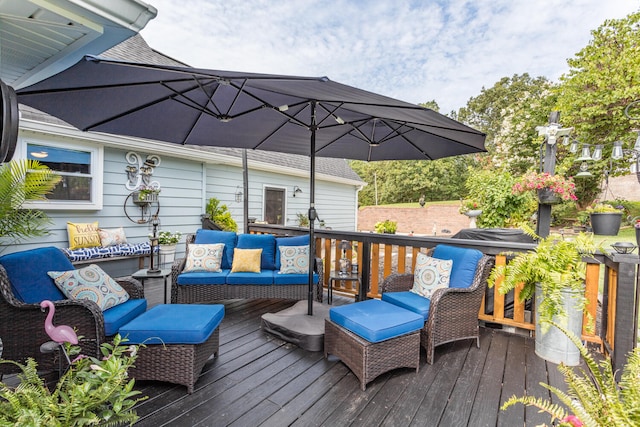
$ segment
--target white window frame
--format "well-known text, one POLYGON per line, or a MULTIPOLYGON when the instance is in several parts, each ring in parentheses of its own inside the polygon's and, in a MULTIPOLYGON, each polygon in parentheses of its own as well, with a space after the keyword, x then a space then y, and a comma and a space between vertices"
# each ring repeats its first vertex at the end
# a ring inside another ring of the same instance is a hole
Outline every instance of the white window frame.
POLYGON ((68 210, 72 211, 89 210, 100 210, 103 206, 103 182, 104 160, 104 151, 102 146, 100 145, 68 141, 48 140, 29 137, 20 139, 16 151, 16 158, 27 159, 27 144, 33 144, 58 148, 88 152, 90 154, 91 172, 89 175, 91 178, 90 201, 70 200, 52 200, 28 202, 23 205, 28 208, 47 210, 68 210))

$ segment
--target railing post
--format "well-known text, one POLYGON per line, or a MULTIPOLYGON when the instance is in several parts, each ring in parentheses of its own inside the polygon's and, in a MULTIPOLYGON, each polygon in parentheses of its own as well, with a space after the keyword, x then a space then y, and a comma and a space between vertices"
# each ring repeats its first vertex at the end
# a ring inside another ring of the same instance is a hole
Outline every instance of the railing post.
POLYGON ((620 254, 614 253, 609 257, 618 265, 617 284, 615 291, 615 319, 613 319, 615 327, 615 332, 613 346, 613 353, 611 357, 614 371, 618 371, 617 377, 619 377, 621 370, 626 363, 628 358, 628 354, 635 348, 637 338, 638 304, 638 283, 637 270, 639 262, 639 257, 635 255, 620 254))
POLYGON ((367 294, 369 286, 370 280, 370 275, 371 243, 366 241, 361 243, 362 251, 361 281, 360 286, 358 298, 359 301, 363 301, 367 299, 367 294))

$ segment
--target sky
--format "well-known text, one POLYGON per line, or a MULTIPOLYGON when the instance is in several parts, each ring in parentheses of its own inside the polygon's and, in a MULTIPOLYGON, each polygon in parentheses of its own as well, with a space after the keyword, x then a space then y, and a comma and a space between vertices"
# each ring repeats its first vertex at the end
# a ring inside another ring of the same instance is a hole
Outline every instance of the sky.
POLYGON ((335 81, 416 104, 435 100, 444 114, 464 107, 469 99, 479 95, 483 87, 488 89, 502 78, 527 73, 533 77, 544 76, 555 82, 569 70, 567 61, 591 41, 591 33, 608 19, 620 19, 640 9, 640 0, 294 0, 144 0, 158 9, 158 15, 140 33, 155 50, 195 67, 223 70, 307 76, 326 76, 335 81))

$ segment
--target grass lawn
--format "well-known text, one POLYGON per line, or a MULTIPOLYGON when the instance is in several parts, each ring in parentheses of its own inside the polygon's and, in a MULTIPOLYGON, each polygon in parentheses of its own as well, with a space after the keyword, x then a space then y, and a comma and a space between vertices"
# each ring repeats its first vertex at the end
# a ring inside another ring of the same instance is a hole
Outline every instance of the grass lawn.
POLYGON ((636 242, 635 228, 630 226, 621 227, 620 231, 617 236, 603 236, 595 235, 595 242, 602 245, 606 249, 611 249, 610 246, 612 243, 621 242, 632 242, 635 246, 636 242))

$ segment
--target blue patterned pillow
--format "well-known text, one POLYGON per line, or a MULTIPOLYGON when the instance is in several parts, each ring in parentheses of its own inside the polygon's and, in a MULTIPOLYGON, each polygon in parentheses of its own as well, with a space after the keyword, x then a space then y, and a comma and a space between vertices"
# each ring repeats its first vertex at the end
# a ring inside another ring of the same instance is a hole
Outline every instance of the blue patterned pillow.
POLYGON ((217 243, 215 244, 192 244, 188 245, 188 254, 185 266, 182 272, 221 272, 221 266, 225 243, 217 243))
POLYGON ((309 245, 303 246, 283 246, 279 247, 280 255, 280 267, 279 274, 308 274, 309 270, 309 245))
POLYGON ((96 302, 102 311, 106 310, 119 304, 126 302, 129 298, 129 294, 114 280, 109 276, 97 265, 93 264, 77 270, 63 271, 50 271, 47 273, 55 282, 57 286, 67 298, 74 299, 87 299, 96 302))
POLYGON ((450 276, 453 263, 453 260, 443 260, 430 257, 423 253, 418 253, 414 273, 414 283, 411 291, 426 298, 431 298, 433 294, 437 289, 449 287, 450 276))

